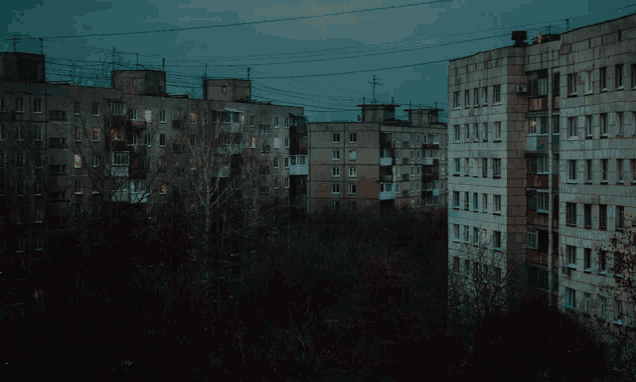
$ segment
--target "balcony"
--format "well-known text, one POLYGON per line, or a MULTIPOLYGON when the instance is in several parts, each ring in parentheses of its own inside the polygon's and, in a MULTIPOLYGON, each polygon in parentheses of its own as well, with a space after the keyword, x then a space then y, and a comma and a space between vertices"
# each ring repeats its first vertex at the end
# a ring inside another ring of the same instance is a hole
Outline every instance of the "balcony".
POLYGON ((387 158, 380 158, 380 166, 392 166, 393 164, 393 158, 389 157, 385 157, 387 158))
POLYGON ((409 158, 403 158, 402 160, 402 164, 405 165, 409 165, 410 163, 410 162, 409 158))
POLYGON ((289 167, 290 175, 308 175, 308 156, 302 155, 298 155, 294 156, 290 156, 290 163, 289 167))
POLYGON ((548 141, 549 136, 545 135, 531 135, 526 137, 525 148, 526 151, 539 152, 547 152, 549 148, 548 141))
POLYGON ((439 143, 437 137, 433 137, 433 145, 437 145, 438 147, 439 143))
POLYGON ((147 122, 144 120, 132 120, 131 123, 131 127, 134 129, 146 129, 147 127, 147 122))
POLYGON ((65 148, 67 147, 65 138, 49 138, 49 148, 65 148))
POLYGON ((424 165, 426 165, 430 166, 434 165, 434 161, 433 158, 427 157, 428 158, 424 158, 424 165))
POLYGON ((382 181, 385 182, 393 182, 393 176, 391 175, 382 175, 381 178, 382 181))
POLYGON ((392 191, 380 191, 378 196, 379 200, 391 200, 395 198, 395 191, 391 190, 392 191))

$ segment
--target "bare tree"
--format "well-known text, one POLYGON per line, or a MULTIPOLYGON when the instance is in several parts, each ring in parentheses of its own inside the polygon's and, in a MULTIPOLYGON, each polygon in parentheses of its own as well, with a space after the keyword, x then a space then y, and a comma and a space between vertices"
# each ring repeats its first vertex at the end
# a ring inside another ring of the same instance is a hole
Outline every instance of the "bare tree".
POLYGON ((454 242, 452 264, 449 268, 449 313, 451 320, 461 323, 474 324, 482 320, 487 316, 493 313, 504 312, 521 298, 526 282, 526 260, 510 253, 504 248, 493 248, 493 238, 488 237, 485 230, 478 228, 473 232, 472 243, 454 242))

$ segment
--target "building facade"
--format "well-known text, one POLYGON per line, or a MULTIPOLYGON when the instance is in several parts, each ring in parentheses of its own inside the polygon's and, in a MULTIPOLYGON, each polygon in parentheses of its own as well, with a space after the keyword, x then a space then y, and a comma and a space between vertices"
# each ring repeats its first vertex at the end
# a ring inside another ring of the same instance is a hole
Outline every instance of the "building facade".
POLYGON ((53 232, 71 219, 97 219, 109 212, 101 210, 105 204, 123 204, 137 207, 151 219, 151 205, 162 202, 175 190, 179 190, 191 207, 198 203, 210 206, 226 195, 233 180, 241 179, 240 197, 253 204, 252 209, 257 214, 260 205, 276 202, 296 204, 301 210, 306 210, 307 146, 306 120, 301 107, 277 105, 252 100, 250 81, 235 79, 210 79, 202 82, 204 99, 191 99, 186 96, 166 94, 166 72, 148 70, 112 72, 111 88, 85 87, 46 81, 45 56, 25 53, 0 53, 0 190, 4 211, 1 222, 11 224, 15 232, 0 239, 0 251, 43 252, 53 232), (291 167, 282 165, 290 159, 305 165, 291 167))
POLYGON ((394 110, 398 105, 390 104, 384 105, 359 105, 362 109, 361 122, 321 122, 309 123, 309 212, 317 212, 326 209, 346 209, 359 211, 406 206, 416 208, 444 203, 446 186, 445 172, 446 144, 446 125, 438 121, 438 109, 408 109, 409 121, 394 120, 394 110))
POLYGON ((632 53, 636 47, 636 15, 630 15, 619 19, 584 27, 559 35, 538 35, 531 44, 525 43, 526 31, 513 32, 514 45, 451 61, 449 65, 449 184, 450 261, 454 261, 453 245, 470 242, 472 233, 486 233, 493 248, 506 251, 507 256, 522 255, 530 262, 528 281, 532 287, 528 294, 533 298, 549 298, 563 310, 576 311, 616 320, 621 311, 626 312, 630 301, 610 298, 603 287, 613 283, 607 271, 609 266, 607 252, 612 237, 626 230, 626 219, 636 211, 636 96, 636 59, 632 53))

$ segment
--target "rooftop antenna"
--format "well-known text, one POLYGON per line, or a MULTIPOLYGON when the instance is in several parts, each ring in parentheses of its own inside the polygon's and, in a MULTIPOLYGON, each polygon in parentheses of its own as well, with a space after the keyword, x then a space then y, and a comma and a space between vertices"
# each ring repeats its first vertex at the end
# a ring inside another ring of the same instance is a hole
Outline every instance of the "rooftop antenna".
POLYGON ((112 60, 112 69, 114 72, 115 68, 115 47, 113 47, 112 60))
POLYGON ((251 69, 249 66, 247 69, 247 79, 250 80, 250 75, 251 69))
POLYGON ((16 42, 22 39, 18 37, 15 36, 17 35, 14 35, 14 37, 7 40, 13 40, 12 44, 13 46, 13 51, 15 54, 16 50, 16 42))
POLYGON ((166 72, 165 71, 165 58, 162 58, 162 71, 166 72))
MULTIPOLYGON (((373 98, 373 104, 376 104, 375 91, 375 86, 378 85, 383 85, 377 82, 376 81, 376 75, 374 75, 373 78, 373 82, 369 82, 372 84, 373 98)), ((378 79, 379 81, 379 78, 378 79)))
POLYGON ((569 31, 569 19, 566 19, 567 31, 569 31))
POLYGON ((208 79, 207 78, 207 69, 208 65, 209 64, 205 63, 205 67, 204 80, 208 79))
POLYGON ((549 26, 549 29, 548 34, 551 34, 551 26, 549 26))
POLYGON ((41 55, 43 55, 43 38, 39 38, 40 41, 41 55))
POLYGON ((140 67, 138 57, 139 55, 140 54, 136 53, 136 69, 139 70, 139 65, 140 67))

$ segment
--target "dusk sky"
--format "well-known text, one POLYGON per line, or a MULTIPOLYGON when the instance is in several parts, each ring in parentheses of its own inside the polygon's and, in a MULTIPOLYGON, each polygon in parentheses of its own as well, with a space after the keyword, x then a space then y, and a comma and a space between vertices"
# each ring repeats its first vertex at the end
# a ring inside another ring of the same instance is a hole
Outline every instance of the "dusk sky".
POLYGON ((5 26, 2 51, 13 51, 11 38, 19 36, 16 51, 40 53, 40 38, 44 38, 43 50, 47 57, 48 81, 66 80, 87 85, 108 85, 114 46, 116 69, 135 69, 137 61, 146 69, 161 69, 165 57, 169 93, 201 96, 201 81, 207 63, 207 78, 224 77, 247 78, 247 67, 251 68, 253 99, 281 104, 304 106, 310 121, 357 120, 357 104, 372 101, 372 78, 377 75, 376 99, 379 103, 393 100, 401 106, 396 117, 405 119, 404 107, 415 106, 447 108, 447 60, 513 44, 509 33, 514 30, 528 30, 528 42, 540 32, 565 33, 567 18, 571 29, 620 17, 636 11, 631 0, 566 0, 462 0, 416 2, 412 0, 368 0, 336 1, 292 0, 268 4, 257 0, 211 1, 194 0, 183 2, 162 0, 94 1, 40 1, 26 0, 5 2, 0 7, 0 16, 5 26), (291 20, 285 19, 364 10, 370 8, 385 8, 366 12, 291 20), (134 32, 166 30, 174 31, 138 34, 134 32), (222 26, 237 23, 253 23, 248 25, 222 26), (173 30, 179 28, 199 28, 190 30, 173 30), (130 32, 122 35, 108 34, 130 32))

